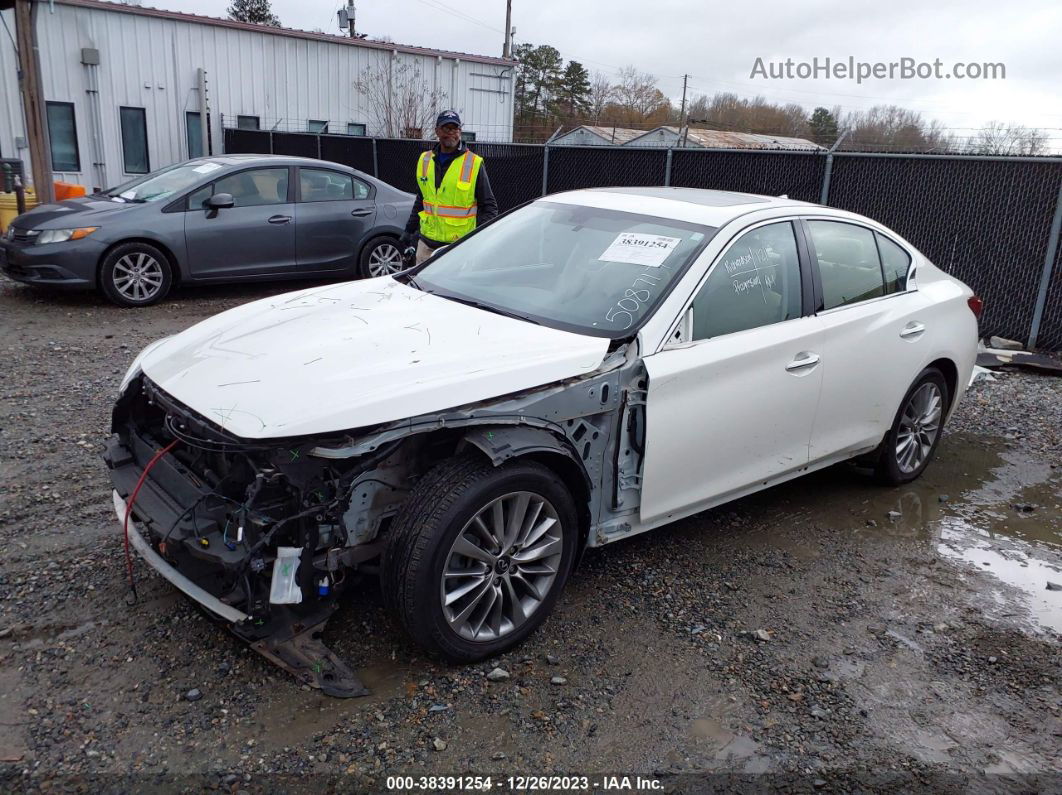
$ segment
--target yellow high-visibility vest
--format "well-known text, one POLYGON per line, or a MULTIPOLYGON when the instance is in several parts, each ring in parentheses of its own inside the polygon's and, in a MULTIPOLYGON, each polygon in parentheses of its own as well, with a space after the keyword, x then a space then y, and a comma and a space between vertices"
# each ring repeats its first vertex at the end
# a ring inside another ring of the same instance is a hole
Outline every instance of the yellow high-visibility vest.
POLYGON ((434 150, 422 153, 418 164, 417 179, 423 199, 423 209, 419 214, 421 235, 431 240, 449 243, 459 239, 475 229, 477 214, 477 205, 475 197, 475 185, 483 159, 469 150, 451 163, 437 190, 435 177, 434 150))

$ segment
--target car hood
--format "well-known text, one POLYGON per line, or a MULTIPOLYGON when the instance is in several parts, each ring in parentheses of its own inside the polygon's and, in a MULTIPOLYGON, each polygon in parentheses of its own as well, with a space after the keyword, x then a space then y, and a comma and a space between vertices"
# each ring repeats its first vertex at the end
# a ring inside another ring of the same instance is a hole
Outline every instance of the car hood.
POLYGON ((608 340, 544 327, 482 310, 409 287, 387 276, 294 292, 254 302, 213 317, 155 346, 142 357, 141 369, 155 383, 179 401, 240 437, 257 439, 318 434, 376 425, 498 397, 593 371, 607 354, 608 340))
POLYGON ((97 224, 109 217, 118 213, 126 213, 135 208, 144 206, 140 203, 125 203, 90 197, 84 197, 41 205, 20 216, 18 220, 19 227, 37 229, 56 228, 67 228, 97 224))

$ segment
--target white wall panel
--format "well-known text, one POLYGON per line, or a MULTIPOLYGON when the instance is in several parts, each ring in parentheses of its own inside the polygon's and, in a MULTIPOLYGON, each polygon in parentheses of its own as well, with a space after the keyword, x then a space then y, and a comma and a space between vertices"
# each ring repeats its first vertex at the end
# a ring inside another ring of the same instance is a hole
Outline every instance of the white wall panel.
MULTIPOLYGON (((348 122, 365 123, 371 135, 379 129, 368 102, 355 85, 369 68, 386 70, 391 62, 419 68, 424 91, 439 90, 443 106, 457 108, 469 130, 476 132, 479 140, 511 141, 513 107, 511 67, 431 54, 408 53, 351 44, 231 28, 203 22, 155 16, 126 6, 118 10, 65 4, 59 0, 51 13, 43 3, 37 13, 45 100, 74 103, 81 167, 80 173, 57 174, 57 178, 92 186, 95 151, 87 91, 89 84, 88 68, 80 63, 82 47, 99 49, 99 102, 103 129, 102 156, 109 185, 125 181, 118 110, 122 105, 146 109, 150 163, 152 170, 187 158, 188 148, 185 113, 199 110, 198 68, 207 69, 213 152, 222 150, 222 114, 233 127, 237 115, 258 116, 262 127, 305 132, 307 119, 329 120, 331 132, 345 133, 348 122), (505 95, 472 89, 505 89, 505 95), (508 75, 504 80, 479 75, 508 75)), ((0 37, 0 151, 5 157, 20 156, 28 160, 28 150, 15 151, 15 138, 24 136, 13 46, 5 34, 0 37)), ((4 19, 14 34, 14 12, 4 11, 4 19)))

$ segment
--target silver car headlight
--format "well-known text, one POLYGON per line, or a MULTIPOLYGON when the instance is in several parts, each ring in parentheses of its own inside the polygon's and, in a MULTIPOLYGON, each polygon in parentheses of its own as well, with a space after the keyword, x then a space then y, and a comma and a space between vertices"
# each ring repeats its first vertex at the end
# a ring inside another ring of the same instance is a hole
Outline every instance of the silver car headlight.
POLYGON ((88 236, 97 231, 99 227, 82 227, 78 228, 49 230, 42 230, 36 240, 36 245, 63 242, 80 239, 88 236))
POLYGON ((124 376, 120 384, 118 395, 121 396, 129 385, 141 371, 141 366, 144 359, 148 354, 172 337, 168 336, 155 341, 146 346, 134 359, 124 376))

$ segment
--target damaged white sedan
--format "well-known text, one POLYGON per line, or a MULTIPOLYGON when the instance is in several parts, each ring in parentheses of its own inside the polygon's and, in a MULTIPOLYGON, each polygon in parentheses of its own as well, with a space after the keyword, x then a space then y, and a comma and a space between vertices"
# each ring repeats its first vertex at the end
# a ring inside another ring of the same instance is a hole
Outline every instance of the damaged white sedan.
POLYGON ((480 660, 521 642, 546 619, 583 549, 628 537, 836 462, 859 458, 889 484, 912 480, 925 469, 975 364, 979 299, 897 235, 871 220, 838 210, 784 199, 693 189, 616 188, 556 194, 513 211, 407 273, 290 293, 230 310, 149 347, 135 360, 121 386, 108 451, 116 507, 132 545, 156 569, 257 649, 310 684, 338 696, 365 692, 351 670, 316 639, 345 588, 359 575, 379 576, 388 603, 417 643, 454 661, 480 660))

